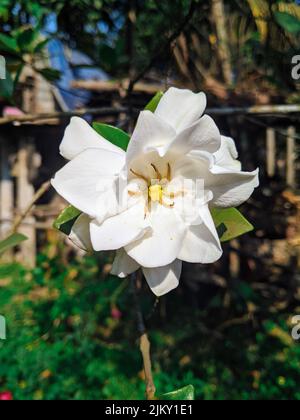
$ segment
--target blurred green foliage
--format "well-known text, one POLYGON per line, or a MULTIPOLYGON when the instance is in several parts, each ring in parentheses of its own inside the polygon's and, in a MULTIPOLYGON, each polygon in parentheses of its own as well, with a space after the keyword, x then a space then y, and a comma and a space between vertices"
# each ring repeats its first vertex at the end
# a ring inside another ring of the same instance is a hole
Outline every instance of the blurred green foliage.
POLYGON ((6 80, 0 80, 0 97, 13 102, 15 91, 20 79, 20 77, 25 67, 29 67, 44 77, 48 81, 53 82, 60 79, 60 73, 54 69, 45 66, 42 60, 44 60, 46 56, 45 50, 49 40, 40 34, 41 29, 38 25, 34 27, 30 24, 11 29, 8 34, 0 33, 0 52, 4 55, 6 63, 6 80))
POLYGON ((27 237, 22 234, 17 233, 13 233, 15 234, 12 234, 4 240, 0 241, 0 255, 1 255, 8 250, 15 247, 25 240, 27 240, 27 237))
MULTIPOLYGON (((65 399, 144 399, 144 388, 141 358, 138 348, 134 313, 132 309, 132 296, 127 282, 104 274, 108 260, 104 260, 101 255, 97 257, 74 258, 68 263, 63 255, 52 258, 43 254, 38 256, 38 267, 30 272, 19 265, 8 265, 0 267, 0 305, 2 314, 7 318, 8 340, 0 342, 0 391, 9 390, 17 400, 32 399, 58 400, 65 399)), ((252 399, 300 399, 298 385, 300 378, 300 346, 292 340, 290 333, 291 327, 288 320, 291 313, 297 314, 297 303, 285 310, 254 291, 250 283, 241 282, 232 290, 220 291, 199 310, 187 305, 184 287, 162 299, 148 325, 152 344, 155 381, 159 396, 191 384, 195 386, 196 399, 252 399), (224 297, 230 293, 230 305, 223 306, 224 297)), ((146 316, 151 313, 155 300, 145 284, 142 293, 143 310, 146 316)))
MULTIPOLYGON (((166 44, 166 40, 183 21, 189 10, 192 0, 173 0, 169 2, 153 0, 0 0, 0 26, 2 34, 0 40, 0 53, 8 53, 10 65, 21 71, 24 62, 28 62, 28 53, 34 60, 44 54, 47 41, 41 39, 37 42, 41 30, 51 21, 49 37, 61 40, 72 49, 78 49, 91 57, 95 64, 105 70, 113 77, 127 77, 142 71, 157 54, 161 53, 153 63, 153 69, 167 79, 176 75, 177 64, 173 54, 174 46, 166 44)), ((291 71, 291 58, 298 52, 299 38, 300 6, 293 0, 258 0, 234 1, 224 0, 226 16, 230 23, 227 28, 227 35, 230 53, 230 59, 234 75, 234 86, 249 85, 249 80, 254 74, 263 82, 267 82, 284 96, 295 91, 295 84, 291 77, 286 77, 291 71)), ((184 51, 184 58, 189 69, 189 76, 185 75, 199 89, 203 87, 203 80, 210 75, 216 80, 222 81, 221 64, 218 49, 216 26, 211 14, 211 3, 204 0, 198 0, 196 10, 191 20, 184 29, 185 42, 184 51)), ((49 81, 56 81, 60 75, 51 69, 38 69, 49 81)), ((253 87, 259 89, 256 83, 253 87)))

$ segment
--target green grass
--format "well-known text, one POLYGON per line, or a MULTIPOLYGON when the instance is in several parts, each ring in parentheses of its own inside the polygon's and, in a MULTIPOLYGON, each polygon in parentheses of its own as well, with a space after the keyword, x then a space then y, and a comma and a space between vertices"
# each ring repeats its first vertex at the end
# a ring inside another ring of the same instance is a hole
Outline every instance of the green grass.
MULTIPOLYGON (((16 400, 99 399, 144 399, 144 388, 141 357, 138 348, 134 313, 132 311, 132 297, 129 288, 121 286, 121 280, 103 274, 103 267, 109 262, 100 257, 79 259, 67 264, 62 257, 50 258, 42 254, 38 258, 38 268, 30 272, 19 265, 0 266, 0 314, 6 316, 8 328, 8 339, 0 343, 0 391, 10 390, 16 400), (120 319, 113 316, 115 307, 119 309, 122 315, 120 319)), ((223 291, 216 292, 200 311, 189 305, 189 294, 182 288, 162 300, 154 316, 148 323, 152 345, 155 381, 159 394, 170 392, 190 384, 194 385, 197 399, 214 399, 218 400, 237 399, 300 399, 300 392, 297 385, 300 380, 300 346, 291 340, 288 319, 297 309, 297 303, 286 312, 272 309, 275 303, 255 294, 250 285, 241 283, 239 288, 231 292, 231 306, 223 308, 223 291), (250 323, 246 318, 250 302, 258 309, 250 323), (228 323, 232 319, 242 321, 228 323)), ((146 315, 150 313, 155 299, 145 286, 142 295, 143 309, 146 315)))

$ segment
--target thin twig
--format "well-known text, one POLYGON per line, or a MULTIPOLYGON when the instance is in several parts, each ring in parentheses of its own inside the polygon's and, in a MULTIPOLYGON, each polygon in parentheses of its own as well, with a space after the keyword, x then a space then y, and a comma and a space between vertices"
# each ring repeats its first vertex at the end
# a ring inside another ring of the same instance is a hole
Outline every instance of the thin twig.
POLYGON ((36 202, 48 191, 51 185, 51 181, 48 181, 44 183, 34 195, 31 201, 27 207, 21 214, 17 216, 13 224, 12 229, 12 233, 16 233, 18 229, 22 223, 27 217, 31 211, 36 202))
POLYGON ((101 108, 86 108, 73 111, 61 112, 56 112, 36 114, 27 114, 19 116, 9 116, 0 118, 0 125, 12 123, 26 123, 35 122, 41 120, 59 119, 68 118, 75 116, 94 115, 105 116, 118 115, 122 113, 126 113, 128 111, 127 108, 122 107, 118 108, 113 107, 101 108))
POLYGON ((146 317, 146 321, 148 321, 152 318, 155 313, 158 306, 160 302, 160 299, 157 297, 151 310, 148 316, 146 317))
POLYGON ((293 139, 298 140, 300 140, 300 136, 296 135, 291 135, 287 132, 270 127, 270 125, 265 123, 262 121, 257 120, 253 118, 247 117, 245 117, 245 119, 252 123, 261 127, 268 128, 273 128, 274 132, 284 137, 293 139))
POLYGON ((277 105, 265 105, 261 106, 261 105, 246 107, 228 107, 212 108, 208 108, 206 111, 207 114, 224 116, 229 115, 242 115, 273 116, 277 116, 277 114, 293 114, 291 113, 300 114, 300 105, 284 105, 279 104, 277 105))
POLYGON ((153 378, 152 369, 151 357, 150 350, 151 347, 146 328, 144 321, 143 315, 141 309, 137 287, 137 275, 135 272, 131 277, 131 282, 133 294, 136 313, 138 330, 140 337, 140 350, 142 354, 144 368, 146 388, 146 394, 147 400, 152 400, 155 398, 155 394, 156 390, 153 378))
POLYGON ((147 333, 146 333, 141 336, 140 341, 140 350, 142 354, 143 358, 145 376, 146 386, 146 394, 147 400, 153 400, 155 397, 156 388, 155 387, 152 372, 152 368, 150 350, 151 347, 149 339, 147 333))
MULTIPOLYGON (((125 107, 115 108, 89 108, 66 112, 57 112, 37 114, 29 114, 18 116, 9 116, 0 118, 0 125, 11 124, 17 124, 34 122, 55 119, 60 119, 69 118, 73 116, 98 115, 99 116, 109 116, 123 114, 129 114, 130 109, 125 107)), ((258 117, 263 116, 280 116, 292 114, 300 114, 300 105, 268 105, 266 106, 240 107, 208 108, 206 111, 207 114, 215 116, 238 115, 257 115, 258 117)), ((133 110, 138 114, 138 110, 133 110)))

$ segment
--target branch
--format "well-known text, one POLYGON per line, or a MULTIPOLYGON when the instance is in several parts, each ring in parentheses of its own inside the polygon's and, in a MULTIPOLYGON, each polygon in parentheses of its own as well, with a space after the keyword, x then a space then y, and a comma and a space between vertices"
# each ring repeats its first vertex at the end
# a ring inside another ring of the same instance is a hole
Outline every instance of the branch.
POLYGON ((51 181, 46 181, 35 194, 26 209, 18 216, 16 218, 13 224, 12 229, 12 233, 16 233, 18 229, 22 223, 27 217, 35 204, 49 189, 51 185, 51 181))
POLYGON ((128 108, 119 108, 111 107, 105 108, 92 108, 80 109, 75 111, 65 112, 56 112, 36 114, 27 114, 19 116, 9 116, 0 118, 0 125, 12 123, 23 123, 36 122, 42 120, 58 119, 69 118, 75 116, 84 116, 89 114, 92 115, 106 116, 117 115, 128 112, 128 108))
POLYGON ((152 367, 150 351, 151 346, 146 329, 143 316, 141 309, 137 287, 137 275, 135 272, 131 277, 131 282, 134 299, 135 308, 136 312, 137 322, 138 331, 140 336, 140 350, 142 354, 145 375, 146 389, 146 394, 147 400, 154 400, 156 390, 153 378, 152 371, 152 367))
POLYGON ((140 350, 142 354, 143 359, 145 376, 146 386, 146 394, 147 400, 152 400, 154 399, 156 390, 152 374, 152 368, 150 350, 151 346, 148 337, 147 333, 146 333, 141 336, 140 341, 140 350))
MULTIPOLYGON (((88 108, 75 111, 65 112, 57 112, 37 114, 29 114, 18 116, 0 117, 0 125, 11 124, 18 124, 42 121, 42 120, 59 119, 69 118, 73 116, 83 116, 87 115, 110 116, 126 113, 128 116, 130 109, 125 107, 115 108, 88 108)), ((296 114, 300 113, 300 105, 267 105, 265 106, 239 107, 213 108, 207 110, 207 114, 220 115, 267 115, 265 114, 277 115, 282 114, 282 115, 295 113, 296 114)), ((138 113, 138 109, 134 109, 134 112, 138 113)))
POLYGON ((130 96, 133 91, 135 85, 139 80, 143 78, 146 73, 152 68, 157 60, 170 46, 180 35, 182 33, 193 17, 195 12, 197 8, 197 0, 192 0, 189 12, 181 24, 167 40, 166 42, 152 58, 148 64, 135 78, 130 81, 129 86, 127 92, 127 97, 130 96))
MULTIPOLYGON (((116 82, 110 82, 90 80, 79 80, 72 82, 72 87, 76 89, 82 89, 90 91, 105 92, 119 92, 122 97, 126 93, 129 82, 129 79, 123 79, 116 82)), ((145 83, 141 82, 135 84, 134 88, 134 92, 144 94, 151 95, 155 95, 158 91, 162 89, 162 84, 156 83, 145 83)))

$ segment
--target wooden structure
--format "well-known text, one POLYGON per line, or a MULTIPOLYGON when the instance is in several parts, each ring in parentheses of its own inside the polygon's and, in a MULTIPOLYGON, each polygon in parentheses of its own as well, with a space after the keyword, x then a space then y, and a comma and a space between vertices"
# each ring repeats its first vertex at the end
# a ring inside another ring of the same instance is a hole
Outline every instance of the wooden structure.
MULTIPOLYGON (((146 83, 138 83, 133 90, 133 101, 126 102, 126 89, 128 81, 113 82, 77 81, 73 87, 90 90, 97 94, 97 102, 92 104, 93 108, 70 111, 62 110, 52 89, 39 79, 33 84, 34 88, 23 90, 26 115, 0 117, 0 235, 3 239, 11 227, 14 218, 24 210, 41 184, 51 178, 64 162, 58 153, 59 146, 64 130, 72 115, 87 116, 127 128, 136 114, 135 109, 139 109, 159 90, 163 90, 164 86, 146 83)), ((224 134, 231 135, 236 139, 246 168, 251 170, 258 166, 261 168, 261 175, 266 181, 276 178, 287 188, 291 188, 296 195, 300 190, 300 164, 298 159, 300 142, 300 106, 296 105, 271 106, 260 107, 207 109, 207 113, 216 119, 224 134)), ((39 246, 38 231, 51 228, 53 219, 65 205, 50 191, 33 209, 29 216, 24 220, 20 229, 30 240, 21 245, 20 258, 30 266, 34 266, 37 247, 39 246)))

